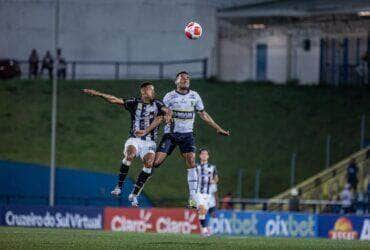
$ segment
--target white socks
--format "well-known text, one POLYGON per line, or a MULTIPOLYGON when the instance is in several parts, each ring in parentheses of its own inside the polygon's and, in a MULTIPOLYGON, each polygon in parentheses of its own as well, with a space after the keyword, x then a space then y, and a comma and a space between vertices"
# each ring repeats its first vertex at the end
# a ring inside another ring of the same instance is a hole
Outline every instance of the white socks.
POLYGON ((187 177, 189 189, 190 198, 191 198, 192 200, 195 195, 197 187, 197 180, 198 176, 197 175, 197 171, 195 167, 193 168, 187 169, 188 173, 187 177))

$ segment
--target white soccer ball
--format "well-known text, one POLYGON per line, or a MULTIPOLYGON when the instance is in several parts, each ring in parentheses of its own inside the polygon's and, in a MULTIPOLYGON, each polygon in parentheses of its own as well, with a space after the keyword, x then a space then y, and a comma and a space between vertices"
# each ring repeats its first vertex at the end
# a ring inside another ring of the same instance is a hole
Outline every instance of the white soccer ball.
POLYGON ((187 38, 192 39, 199 39, 201 37, 202 33, 202 27, 197 23, 192 21, 187 24, 185 28, 185 34, 187 38))

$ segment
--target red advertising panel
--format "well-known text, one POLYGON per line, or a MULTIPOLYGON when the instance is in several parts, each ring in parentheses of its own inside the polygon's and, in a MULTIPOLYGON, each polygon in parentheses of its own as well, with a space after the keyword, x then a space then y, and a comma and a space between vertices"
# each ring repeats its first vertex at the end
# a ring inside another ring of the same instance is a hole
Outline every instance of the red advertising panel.
POLYGON ((198 219, 196 210, 192 210, 177 208, 172 209, 158 208, 145 209, 133 208, 122 208, 106 207, 104 210, 104 230, 130 232, 146 232, 169 233, 178 233, 187 234, 200 232, 198 219))

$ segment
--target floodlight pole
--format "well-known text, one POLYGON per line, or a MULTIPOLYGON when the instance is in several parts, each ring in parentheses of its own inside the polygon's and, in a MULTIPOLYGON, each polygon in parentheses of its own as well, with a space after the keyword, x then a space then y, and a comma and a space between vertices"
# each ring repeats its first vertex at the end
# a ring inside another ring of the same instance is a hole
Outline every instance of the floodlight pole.
POLYGON ((53 45, 54 53, 53 78, 52 97, 52 103, 51 126, 51 151, 50 174, 50 179, 49 188, 50 186, 49 195, 49 206, 54 206, 55 202, 55 181, 56 149, 56 134, 57 112, 57 93, 58 77, 57 73, 58 69, 58 58, 57 58, 59 27, 59 0, 55 0, 54 19, 54 41, 53 45))

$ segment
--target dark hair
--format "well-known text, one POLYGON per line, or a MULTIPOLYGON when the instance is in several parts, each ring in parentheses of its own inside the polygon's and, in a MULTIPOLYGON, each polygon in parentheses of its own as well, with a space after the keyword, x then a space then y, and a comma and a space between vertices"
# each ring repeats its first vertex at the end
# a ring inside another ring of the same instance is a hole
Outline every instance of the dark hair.
POLYGON ((154 85, 150 82, 144 82, 140 85, 140 89, 144 88, 148 86, 152 86, 154 85))
POLYGON ((206 148, 201 148, 200 150, 199 148, 199 153, 200 155, 203 151, 207 151, 208 154, 210 154, 209 150, 206 148))
POLYGON ((190 74, 186 71, 182 71, 178 73, 177 72, 176 78, 176 80, 178 76, 182 74, 187 74, 188 75, 190 74))

